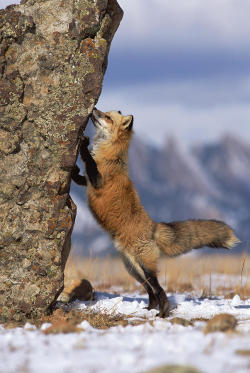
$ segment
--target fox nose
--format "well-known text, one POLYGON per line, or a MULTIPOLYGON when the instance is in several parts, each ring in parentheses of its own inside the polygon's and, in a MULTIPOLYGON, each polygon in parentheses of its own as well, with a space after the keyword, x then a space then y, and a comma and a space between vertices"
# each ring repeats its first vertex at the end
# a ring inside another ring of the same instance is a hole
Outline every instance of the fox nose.
POLYGON ((96 112, 97 114, 98 110, 95 106, 91 114, 91 118, 96 112))

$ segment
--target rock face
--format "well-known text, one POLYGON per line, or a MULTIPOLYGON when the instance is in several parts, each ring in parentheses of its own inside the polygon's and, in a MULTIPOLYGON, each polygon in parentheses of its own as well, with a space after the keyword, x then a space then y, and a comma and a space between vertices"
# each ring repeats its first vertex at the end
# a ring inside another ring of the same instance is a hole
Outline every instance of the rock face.
POLYGON ((69 195, 70 181, 70 172, 76 160, 80 133, 84 130, 89 116, 99 96, 107 63, 107 57, 111 41, 122 17, 122 10, 115 0, 23 0, 20 5, 12 6, 0 11, 0 165, 1 172, 0 192, 0 322, 10 319, 19 320, 25 317, 38 317, 48 311, 63 288, 63 273, 70 247, 70 239, 76 213, 76 208, 69 195))

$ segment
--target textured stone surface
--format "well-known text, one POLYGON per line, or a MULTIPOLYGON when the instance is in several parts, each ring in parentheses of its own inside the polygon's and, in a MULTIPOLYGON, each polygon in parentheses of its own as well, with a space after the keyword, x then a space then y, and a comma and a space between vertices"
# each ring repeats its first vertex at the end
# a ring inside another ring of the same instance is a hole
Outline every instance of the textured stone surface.
POLYGON ((78 137, 86 125, 89 116, 100 94, 103 76, 107 65, 107 59, 110 43, 122 17, 122 12, 116 0, 24 0, 20 5, 12 6, 0 11, 0 165, 1 172, 0 192, 0 321, 11 319, 19 320, 25 317, 37 317, 48 311, 63 288, 63 272, 70 247, 70 239, 76 212, 76 208, 69 195, 70 172, 76 160, 78 149, 78 137))

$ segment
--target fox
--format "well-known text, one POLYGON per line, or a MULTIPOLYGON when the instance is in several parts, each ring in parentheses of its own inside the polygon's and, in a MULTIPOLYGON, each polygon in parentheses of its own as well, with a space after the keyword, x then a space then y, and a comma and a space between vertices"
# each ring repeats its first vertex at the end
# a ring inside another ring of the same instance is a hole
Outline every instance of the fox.
POLYGON ((75 164, 71 174, 73 180, 78 184, 86 187, 88 205, 94 217, 101 226, 110 236, 124 263, 127 270, 145 289, 149 298, 147 310, 159 308, 158 316, 162 318, 168 317, 170 313, 170 304, 166 294, 158 282, 157 273, 157 265, 160 254, 164 254, 168 257, 173 257, 206 246, 214 248, 222 248, 229 249, 239 242, 232 228, 222 221, 212 220, 192 220, 169 222, 156 222, 152 220, 142 205, 140 198, 129 176, 128 163, 128 152, 133 133, 134 120, 133 115, 122 116, 121 111, 113 111, 103 112, 94 107, 91 117, 95 129, 95 133, 92 144, 92 148, 88 150, 89 138, 81 135, 79 149, 81 157, 85 165, 85 175, 80 175, 80 168, 75 164))

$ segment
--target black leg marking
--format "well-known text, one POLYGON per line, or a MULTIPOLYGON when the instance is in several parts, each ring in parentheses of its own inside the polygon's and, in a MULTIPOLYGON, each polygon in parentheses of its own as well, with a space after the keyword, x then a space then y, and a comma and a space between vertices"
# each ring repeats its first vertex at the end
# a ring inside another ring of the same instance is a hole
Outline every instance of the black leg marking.
POLYGON ((86 177, 79 174, 80 170, 78 166, 76 165, 75 165, 71 173, 71 176, 74 182, 78 184, 78 185, 85 186, 87 185, 87 182, 86 177))
POLYGON ((151 287, 146 280, 144 276, 144 273, 141 268, 137 262, 133 262, 129 257, 129 256, 123 253, 120 253, 126 268, 129 273, 133 277, 140 283, 141 283, 147 292, 149 297, 149 304, 147 308, 148 310, 157 308, 158 304, 159 304, 158 299, 153 292, 151 287))
POLYGON ((80 147, 80 151, 81 157, 85 164, 86 170, 89 180, 93 187, 97 189, 101 187, 102 185, 102 179, 101 175, 98 170, 97 165, 95 161, 89 151, 87 147, 87 146, 89 142, 88 137, 87 139, 83 138, 81 141, 80 147))
POLYGON ((159 308, 160 312, 159 312, 158 316, 164 318, 168 316, 169 316, 170 306, 169 302, 166 295, 164 291, 160 285, 156 276, 153 272, 147 269, 142 265, 140 266, 143 270, 146 278, 152 289, 154 294, 157 299, 159 304, 159 308))
MULTIPOLYGON (((148 310, 155 309, 156 309, 159 303, 158 299, 157 299, 152 290, 150 286, 147 286, 147 289, 146 289, 148 293, 149 297, 149 304, 147 308, 148 310)), ((145 285, 144 287, 146 288, 145 285)))

